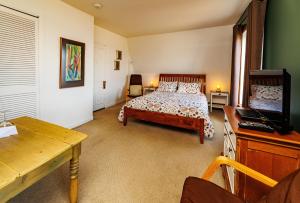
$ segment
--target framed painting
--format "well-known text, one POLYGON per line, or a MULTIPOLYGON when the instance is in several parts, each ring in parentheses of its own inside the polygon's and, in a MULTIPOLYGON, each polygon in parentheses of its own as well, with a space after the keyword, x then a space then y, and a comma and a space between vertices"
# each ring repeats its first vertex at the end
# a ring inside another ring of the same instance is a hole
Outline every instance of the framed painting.
POLYGON ((122 60, 122 51, 120 50, 116 50, 116 59, 118 60, 122 60))
POLYGON ((114 70, 120 70, 120 61, 116 60, 115 59, 114 66, 114 70))
POLYGON ((63 38, 60 38, 60 74, 59 87, 62 88, 76 87, 80 86, 84 86, 84 75, 85 69, 84 71, 85 59, 85 44, 80 42, 75 41, 63 38))

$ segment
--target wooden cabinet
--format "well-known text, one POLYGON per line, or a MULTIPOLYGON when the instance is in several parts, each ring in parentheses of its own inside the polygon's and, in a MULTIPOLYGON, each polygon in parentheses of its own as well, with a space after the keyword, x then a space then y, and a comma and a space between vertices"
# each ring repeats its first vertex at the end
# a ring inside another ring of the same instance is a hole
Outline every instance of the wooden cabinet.
MULTIPOLYGON (((242 163, 253 169, 262 173, 267 176, 279 181, 287 175, 295 170, 299 168, 300 158, 300 153, 299 149, 294 149, 287 146, 283 146, 277 145, 273 143, 266 143, 259 141, 253 141, 245 139, 238 139, 238 154, 237 161, 242 163)), ((239 181, 239 188, 236 189, 238 195, 249 200, 256 200, 260 197, 268 192, 270 188, 240 173, 238 177, 239 181)))
MULTIPOLYGON (((240 120, 239 116, 235 113, 235 108, 226 106, 228 107, 224 107, 225 116, 224 135, 224 155, 241 163, 278 181, 279 181, 287 175, 300 167, 300 134, 293 132, 287 135, 281 135, 276 132, 272 133, 267 133, 258 131, 242 129, 238 128, 238 123, 240 120), (231 141, 231 145, 227 144, 231 141)), ((231 169, 227 168, 226 173, 229 189, 243 199, 250 201, 255 201, 270 190, 267 186, 241 173, 236 172, 231 169)))

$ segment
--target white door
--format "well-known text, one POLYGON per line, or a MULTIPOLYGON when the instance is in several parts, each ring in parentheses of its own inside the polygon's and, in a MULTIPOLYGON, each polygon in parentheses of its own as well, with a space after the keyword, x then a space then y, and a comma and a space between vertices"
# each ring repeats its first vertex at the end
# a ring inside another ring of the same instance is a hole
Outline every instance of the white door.
POLYGON ((105 45, 95 44, 94 51, 94 100, 93 109, 94 111, 105 108, 106 104, 105 98, 106 90, 106 79, 105 79, 107 74, 105 68, 106 70, 106 63, 105 61, 107 52, 107 48, 105 45))

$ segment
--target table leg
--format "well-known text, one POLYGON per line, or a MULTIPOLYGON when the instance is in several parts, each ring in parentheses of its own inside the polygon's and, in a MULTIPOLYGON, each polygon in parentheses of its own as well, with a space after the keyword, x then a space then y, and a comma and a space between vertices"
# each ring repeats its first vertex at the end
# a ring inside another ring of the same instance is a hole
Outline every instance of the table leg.
POLYGON ((127 109, 128 108, 124 107, 123 118, 123 126, 126 126, 127 124, 127 109))
POLYGON ((199 131, 200 143, 203 144, 204 144, 204 119, 201 119, 200 122, 200 127, 199 131))
POLYGON ((228 107, 229 103, 229 95, 227 93, 227 98, 226 96, 227 100, 226 104, 228 107))
POLYGON ((69 192, 70 203, 77 203, 78 195, 78 181, 79 163, 79 158, 81 151, 81 144, 77 144, 79 145, 74 146, 72 150, 73 150, 72 154, 72 158, 70 161, 70 194, 69 192))

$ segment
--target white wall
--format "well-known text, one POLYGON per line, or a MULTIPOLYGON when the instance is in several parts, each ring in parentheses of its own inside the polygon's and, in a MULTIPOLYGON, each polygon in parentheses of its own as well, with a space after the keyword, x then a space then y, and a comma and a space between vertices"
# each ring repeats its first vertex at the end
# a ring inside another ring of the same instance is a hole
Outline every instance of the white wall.
POLYGON ((94 57, 99 57, 104 60, 103 67, 94 67, 102 70, 100 72, 104 74, 104 78, 107 82, 105 93, 105 108, 121 102, 125 100, 125 92, 127 80, 128 72, 129 54, 128 49, 127 38, 109 31, 95 25, 94 41, 95 45, 97 45, 105 47, 105 56, 99 56, 95 55, 94 57), (116 58, 116 50, 122 50, 122 59, 120 62, 120 70, 114 70, 114 62, 116 58))
POLYGON ((94 44, 98 43, 106 46, 108 51, 106 58, 107 66, 110 70, 107 75, 107 107, 124 100, 125 90, 128 72, 142 73, 144 82, 147 86, 154 77, 157 81, 158 73, 206 73, 208 89, 215 89, 216 84, 220 84, 224 90, 229 90, 232 31, 232 26, 217 27, 197 30, 139 37, 131 38, 127 39, 121 36, 98 27, 94 27, 94 19, 93 17, 70 6, 59 0, 13 0, 0 0, 1 4, 39 16, 39 31, 40 85, 40 118, 66 127, 74 127, 93 119, 93 94, 94 44), (63 37, 86 43, 85 76, 85 86, 73 88, 59 89, 59 37, 63 37), (113 62, 115 58, 115 50, 123 50, 123 57, 120 71, 113 71, 113 62), (129 55, 127 42, 129 45, 131 60, 129 55))
POLYGON ((39 16, 39 56, 40 60, 39 64, 40 70, 40 118, 44 120, 58 124, 67 127, 74 127, 93 119, 92 109, 93 101, 93 57, 94 35, 94 19, 93 17, 70 6, 59 0, 13 0, 0 0, 1 4, 39 16), (59 37, 63 37, 86 43, 85 74, 85 85, 82 87, 59 89, 59 65, 60 61, 59 46, 59 37))
POLYGON ((221 85, 222 90, 228 90, 230 89, 232 36, 232 26, 222 26, 217 27, 179 32, 129 38, 129 47, 134 73, 141 73, 143 76, 143 83, 150 86, 151 79, 157 81, 159 73, 205 73, 207 76, 207 91, 216 89, 217 84, 221 85))

